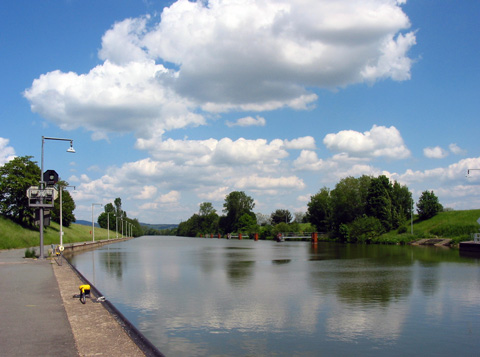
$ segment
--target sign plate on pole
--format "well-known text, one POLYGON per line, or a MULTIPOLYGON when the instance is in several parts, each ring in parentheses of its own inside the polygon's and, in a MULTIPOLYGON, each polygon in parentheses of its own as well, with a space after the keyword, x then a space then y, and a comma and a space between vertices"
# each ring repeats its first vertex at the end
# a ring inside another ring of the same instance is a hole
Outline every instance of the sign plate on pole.
POLYGON ((480 224, 480 217, 477 221, 478 224, 480 224))

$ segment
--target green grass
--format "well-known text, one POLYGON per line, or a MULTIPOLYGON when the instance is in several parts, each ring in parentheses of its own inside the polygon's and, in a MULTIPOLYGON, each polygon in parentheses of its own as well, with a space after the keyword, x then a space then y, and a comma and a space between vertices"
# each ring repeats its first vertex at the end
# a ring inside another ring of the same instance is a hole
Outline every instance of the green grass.
POLYGON ((411 232, 410 222, 406 222, 406 233, 398 234, 397 230, 385 234, 377 239, 378 242, 389 243, 406 243, 420 239, 427 238, 447 238, 451 239, 456 243, 471 239, 471 233, 479 233, 480 225, 476 222, 480 216, 480 209, 475 210, 453 211, 442 212, 430 219, 424 221, 414 220, 413 231, 413 236, 411 232))
MULTIPOLYGON (((26 229, 4 217, 0 216, 0 249, 10 249, 35 247, 40 245, 39 230, 26 229)), ((70 227, 63 227, 64 234, 63 239, 64 244, 79 242, 92 241, 91 233, 92 227, 76 224, 71 224, 70 227)), ((50 226, 45 229, 44 236, 44 245, 59 244, 60 240, 59 230, 60 230, 59 224, 52 222, 50 226)), ((95 240, 106 240, 109 232, 105 229, 95 227, 95 240)), ((110 231, 110 238, 115 238, 115 231, 110 231)))

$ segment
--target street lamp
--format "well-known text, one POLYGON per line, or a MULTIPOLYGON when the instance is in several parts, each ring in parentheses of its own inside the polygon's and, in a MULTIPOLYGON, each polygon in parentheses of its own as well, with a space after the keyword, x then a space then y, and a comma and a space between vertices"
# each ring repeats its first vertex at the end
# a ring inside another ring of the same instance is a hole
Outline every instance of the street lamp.
MULTIPOLYGON (((42 136, 41 153, 41 162, 40 185, 40 190, 43 190, 45 187, 45 183, 43 179, 44 167, 44 148, 45 140, 70 141, 70 148, 66 151, 70 153, 75 153, 75 150, 73 148, 73 139, 68 139, 49 137, 42 136)), ((39 209, 40 229, 40 259, 44 259, 44 207, 40 205, 39 209)), ((43 204, 43 197, 42 202, 43 204)))
POLYGON ((95 242, 94 224, 94 207, 95 205, 102 206, 102 204, 98 203, 92 203, 92 242, 95 242))

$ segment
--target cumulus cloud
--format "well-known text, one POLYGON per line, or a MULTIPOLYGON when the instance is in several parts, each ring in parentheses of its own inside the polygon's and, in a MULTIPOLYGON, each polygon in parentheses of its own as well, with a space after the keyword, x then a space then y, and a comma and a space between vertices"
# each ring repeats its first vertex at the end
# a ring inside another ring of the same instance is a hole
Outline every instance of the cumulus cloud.
POLYGON ((284 143, 286 148, 289 149, 298 149, 296 150, 308 149, 312 150, 316 148, 315 141, 315 139, 311 136, 306 136, 304 137, 297 138, 290 140, 285 140, 284 143))
POLYGON ((162 160, 172 160, 178 163, 184 163, 190 166, 201 166, 216 165, 220 166, 241 165, 256 165, 260 166, 269 165, 275 165, 279 164, 280 160, 288 156, 283 140, 276 139, 269 142, 264 139, 251 140, 240 138, 235 141, 229 138, 223 138, 219 140, 214 139, 202 140, 179 140, 169 139, 161 141, 153 140, 138 140, 137 147, 141 149, 148 150, 155 159, 162 160))
POLYGON ((167 69, 161 65, 156 65, 154 61, 138 62, 130 62, 123 67, 108 61, 92 69, 89 73, 80 75, 72 72, 66 73, 57 70, 40 76, 23 94, 31 103, 31 110, 50 120, 66 131, 82 127, 93 132, 92 139, 102 139, 109 133, 135 132, 138 136, 147 138, 153 135, 160 136, 164 131, 185 127, 191 125, 200 125, 205 123, 203 116, 195 113, 193 104, 184 98, 180 97, 162 83, 162 77, 169 76, 167 69))
POLYGON ((6 163, 15 158, 15 151, 13 147, 9 146, 8 147, 9 141, 9 139, 4 138, 0 137, 0 166, 2 166, 6 163))
POLYGON ((449 149, 453 154, 458 155, 463 155, 467 152, 466 151, 459 147, 456 143, 453 143, 449 145, 449 149))
POLYGON ((238 126, 242 127, 253 126, 266 126, 266 119, 260 116, 256 116, 256 118, 254 118, 250 116, 247 117, 241 118, 234 122, 227 121, 226 123, 228 127, 238 126))
POLYGON ((440 147, 438 146, 434 147, 428 147, 423 149, 423 153, 425 157, 430 158, 439 159, 446 158, 444 157, 448 156, 448 152, 440 147))
POLYGON ((328 149, 337 152, 343 153, 351 157, 360 157, 371 158, 384 157, 390 159, 404 159, 410 156, 410 152, 404 143, 399 131, 393 125, 389 128, 382 126, 378 126, 374 125, 371 130, 363 133, 351 130, 346 130, 335 133, 327 134, 323 141, 328 149))
MULTIPOLYGON (((383 0, 371 1, 281 0, 197 1, 177 0, 158 15, 126 19, 115 24, 103 36, 99 56, 104 62, 85 74, 67 73, 58 70, 40 75, 24 93, 33 111, 66 130, 82 127, 92 132, 92 139, 106 139, 110 133, 135 132, 139 139, 159 137, 166 131, 193 125, 203 125, 206 120, 202 112, 221 112, 235 110, 265 111, 288 107, 307 110, 318 99, 312 88, 336 88, 363 82, 372 82, 381 79, 405 80, 409 78, 412 64, 407 52, 415 43, 415 32, 407 32, 411 24, 401 7, 402 1, 383 0)), ((264 125, 264 119, 248 117, 235 125, 264 125)))

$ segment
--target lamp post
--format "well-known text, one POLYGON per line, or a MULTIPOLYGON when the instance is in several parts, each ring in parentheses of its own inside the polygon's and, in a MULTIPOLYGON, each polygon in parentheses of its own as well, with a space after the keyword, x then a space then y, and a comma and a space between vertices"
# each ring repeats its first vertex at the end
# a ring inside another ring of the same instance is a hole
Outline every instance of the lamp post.
POLYGON ((92 242, 95 242, 94 224, 94 206, 97 205, 102 206, 102 204, 98 203, 92 203, 92 242))
POLYGON ((110 227, 109 224, 109 219, 110 213, 113 213, 111 212, 107 212, 107 237, 108 241, 110 239, 109 236, 110 227))
MULTIPOLYGON (((67 152, 71 153, 75 153, 75 150, 73 148, 73 139, 69 139, 49 137, 42 136, 41 153, 41 162, 40 185, 40 190, 43 190, 45 187, 45 183, 43 179, 44 167, 44 148, 45 140, 70 141, 70 146, 67 152)), ((44 259, 44 207, 40 205, 39 209, 40 243, 40 259, 44 259)), ((43 197, 42 202, 43 204, 43 197)))

